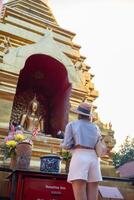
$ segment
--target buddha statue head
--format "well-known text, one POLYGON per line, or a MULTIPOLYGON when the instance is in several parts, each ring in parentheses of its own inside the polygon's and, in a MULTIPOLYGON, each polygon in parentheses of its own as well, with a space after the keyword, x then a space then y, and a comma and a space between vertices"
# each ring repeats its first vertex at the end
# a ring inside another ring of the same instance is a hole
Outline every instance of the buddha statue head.
POLYGON ((29 115, 34 114, 38 116, 39 116, 39 109, 40 105, 38 100, 37 102, 36 95, 30 102, 28 106, 27 114, 29 115))

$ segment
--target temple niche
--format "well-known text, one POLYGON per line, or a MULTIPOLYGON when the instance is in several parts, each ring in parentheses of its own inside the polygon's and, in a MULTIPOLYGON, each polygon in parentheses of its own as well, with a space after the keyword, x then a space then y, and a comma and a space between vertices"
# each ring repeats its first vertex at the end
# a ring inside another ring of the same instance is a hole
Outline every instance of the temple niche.
POLYGON ((59 26, 49 6, 48 1, 38 0, 36 2, 33 0, 28 1, 26 0, 10 0, 4 7, 4 13, 2 16, 0 24, 0 104, 0 133, 7 133, 10 123, 16 125, 21 124, 22 116, 25 116, 29 109, 29 104, 35 96, 40 106, 38 117, 41 116, 43 130, 40 130, 47 135, 52 136, 51 141, 51 148, 53 144, 57 144, 57 151, 59 150, 58 141, 55 136, 59 130, 63 131, 67 122, 78 117, 73 113, 71 112, 70 108, 76 108, 80 102, 85 101, 94 105, 94 122, 99 125, 106 142, 109 147, 109 154, 106 160, 109 160, 111 155, 110 153, 115 144, 114 133, 111 127, 106 126, 99 118, 94 103, 95 99, 100 95, 95 88, 93 81, 94 76, 91 72, 91 67, 86 64, 85 61, 86 57, 80 54, 80 45, 74 43, 73 40, 76 34, 59 26))
MULTIPOLYGON (((15 126, 19 125, 23 126, 25 121, 22 117, 24 114, 23 118, 27 118, 29 112, 31 113, 29 106, 29 104, 36 96, 36 100, 34 100, 40 108, 38 114, 35 114, 39 117, 33 118, 42 122, 42 128, 40 127, 38 128, 39 132, 45 133, 46 135, 50 135, 56 137, 58 130, 64 130, 65 126, 68 121, 69 102, 69 98, 71 90, 71 84, 69 83, 68 76, 66 69, 62 63, 51 57, 47 55, 43 54, 34 54, 27 59, 24 67, 20 72, 15 96, 12 110, 11 119, 10 123, 15 125, 15 126)), ((32 131, 34 130, 24 127, 26 131, 32 131)))

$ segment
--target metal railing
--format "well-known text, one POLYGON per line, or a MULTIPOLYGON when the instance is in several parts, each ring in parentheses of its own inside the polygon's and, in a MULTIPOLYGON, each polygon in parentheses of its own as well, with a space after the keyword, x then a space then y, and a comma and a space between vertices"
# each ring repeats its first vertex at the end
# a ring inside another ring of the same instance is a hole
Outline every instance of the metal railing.
POLYGON ((131 183, 134 184, 134 178, 125 178, 115 177, 103 176, 103 180, 106 181, 104 180, 110 181, 123 182, 131 183))

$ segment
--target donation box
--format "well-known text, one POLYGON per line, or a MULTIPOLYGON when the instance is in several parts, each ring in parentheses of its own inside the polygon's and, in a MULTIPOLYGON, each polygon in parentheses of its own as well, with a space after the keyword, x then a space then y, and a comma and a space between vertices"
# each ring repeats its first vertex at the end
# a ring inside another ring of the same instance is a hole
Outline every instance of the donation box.
POLYGON ((39 172, 18 171, 18 170, 14 172, 13 173, 10 178, 10 187, 9 191, 10 199, 13 200, 69 200, 74 200, 73 192, 72 189, 71 184, 67 183, 66 179, 66 175, 60 174, 47 174, 39 172))

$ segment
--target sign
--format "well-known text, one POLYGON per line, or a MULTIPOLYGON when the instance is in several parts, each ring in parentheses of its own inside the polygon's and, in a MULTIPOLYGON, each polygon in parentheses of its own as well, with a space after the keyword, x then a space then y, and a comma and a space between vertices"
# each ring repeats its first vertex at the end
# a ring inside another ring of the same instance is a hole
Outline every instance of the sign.
POLYGON ((116 187, 101 186, 99 186, 99 190, 102 197, 105 198, 118 199, 122 200, 120 199, 124 199, 118 188, 116 187))
POLYGON ((39 178, 27 178, 25 177, 23 184, 23 189, 22 196, 24 200, 61 200, 74 200, 73 193, 72 189, 71 184, 67 183, 66 180, 47 179, 39 178))

